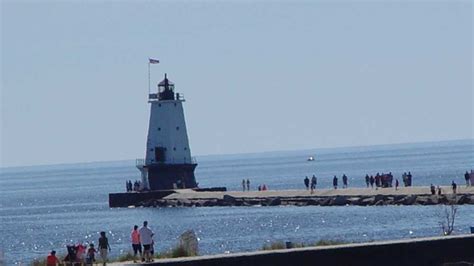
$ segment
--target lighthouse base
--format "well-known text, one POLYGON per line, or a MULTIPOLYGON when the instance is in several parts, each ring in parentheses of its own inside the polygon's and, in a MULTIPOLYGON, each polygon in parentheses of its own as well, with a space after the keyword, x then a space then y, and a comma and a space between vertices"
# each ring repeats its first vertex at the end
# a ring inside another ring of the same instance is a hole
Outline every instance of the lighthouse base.
POLYGON ((150 190, 166 190, 170 189, 191 188, 196 188, 197 184, 195 179, 194 172, 197 164, 166 164, 158 164, 146 165, 147 170, 148 174, 148 181, 150 190))

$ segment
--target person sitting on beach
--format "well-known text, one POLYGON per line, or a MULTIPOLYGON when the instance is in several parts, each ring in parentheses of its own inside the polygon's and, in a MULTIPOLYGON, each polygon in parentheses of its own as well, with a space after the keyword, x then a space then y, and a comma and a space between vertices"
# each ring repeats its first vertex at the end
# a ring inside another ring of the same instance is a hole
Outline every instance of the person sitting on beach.
POLYGON ((457 186, 457 185, 454 181, 453 179, 452 184, 453 195, 454 194, 456 194, 457 186))
POLYGON ((432 195, 435 195, 436 191, 435 192, 435 187, 432 183, 430 186, 430 190, 432 195))
POLYGON ((338 179, 336 175, 335 175, 333 179, 333 185, 334 189, 337 189, 338 183, 338 179))
POLYGON ((46 262, 47 266, 55 266, 60 264, 60 262, 58 258, 56 256, 56 251, 54 250, 53 249, 47 257, 46 262))
POLYGON ((91 243, 89 246, 89 249, 87 250, 86 261, 86 265, 94 265, 92 264, 96 261, 95 258, 95 253, 97 252, 95 248, 94 249, 94 244, 91 243))
POLYGON ((368 174, 366 174, 365 179, 366 184, 367 188, 369 188, 370 182, 370 178, 368 174))
POLYGON ((307 175, 304 179, 304 183, 307 190, 309 190, 309 185, 310 181, 307 175))

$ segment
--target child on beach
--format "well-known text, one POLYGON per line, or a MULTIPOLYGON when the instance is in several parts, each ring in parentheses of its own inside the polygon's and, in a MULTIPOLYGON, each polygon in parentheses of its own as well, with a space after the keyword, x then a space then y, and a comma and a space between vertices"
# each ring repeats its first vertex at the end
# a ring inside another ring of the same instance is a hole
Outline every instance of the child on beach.
POLYGON ((88 251, 87 249, 86 261, 86 265, 93 265, 93 264, 95 261, 95 253, 97 252, 94 247, 94 244, 90 244, 88 251))

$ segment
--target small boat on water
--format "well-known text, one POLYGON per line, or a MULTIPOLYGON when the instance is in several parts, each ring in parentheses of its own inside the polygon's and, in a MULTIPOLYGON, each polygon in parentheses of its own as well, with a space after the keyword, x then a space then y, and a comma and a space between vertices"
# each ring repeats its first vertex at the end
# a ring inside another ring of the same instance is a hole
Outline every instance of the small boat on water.
POLYGON ((307 161, 313 161, 316 159, 312 156, 309 156, 307 159, 307 161))

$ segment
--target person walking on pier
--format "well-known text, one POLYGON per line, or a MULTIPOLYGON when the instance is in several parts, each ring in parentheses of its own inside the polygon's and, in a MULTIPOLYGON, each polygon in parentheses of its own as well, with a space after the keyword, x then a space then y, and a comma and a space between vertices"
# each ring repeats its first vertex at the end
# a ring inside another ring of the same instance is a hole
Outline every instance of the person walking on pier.
POLYGON ((139 230, 140 239, 143 246, 143 251, 142 262, 144 259, 147 263, 151 261, 151 246, 153 242, 153 240, 154 232, 149 228, 148 227, 148 222, 144 221, 142 226, 139 230))
POLYGON ((307 175, 304 180, 304 185, 305 183, 306 190, 309 190, 309 185, 310 181, 307 175))
POLYGON ((454 194, 456 194, 457 190, 457 185, 454 181, 453 179, 452 184, 453 195, 454 194))
POLYGON ((247 189, 247 191, 250 191, 250 181, 248 178, 246 181, 247 189))
POLYGON ((343 183, 343 188, 347 188, 348 186, 348 179, 346 175, 344 173, 342 177, 343 183))
POLYGON ((316 187, 317 183, 317 179, 315 175, 313 175, 311 181, 311 193, 312 195, 316 187))
POLYGON ((242 181, 242 188, 244 192, 246 189, 246 182, 244 178, 242 181))
POLYGON ((470 183, 469 185, 470 181, 470 176, 467 170, 465 174, 466 175, 464 175, 466 183, 466 187, 469 187, 470 183))
POLYGON ((366 184, 367 188, 369 188, 370 182, 370 178, 368 174, 366 174, 365 179, 366 184))
POLYGON ((335 175, 333 179, 333 185, 334 189, 337 189, 338 183, 338 179, 336 175, 335 175))

